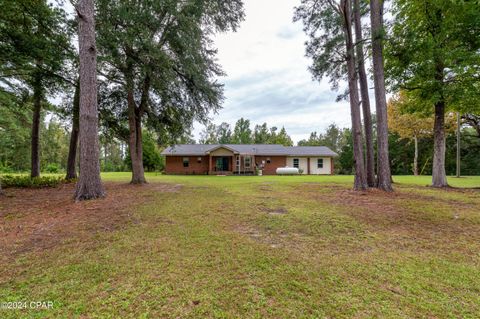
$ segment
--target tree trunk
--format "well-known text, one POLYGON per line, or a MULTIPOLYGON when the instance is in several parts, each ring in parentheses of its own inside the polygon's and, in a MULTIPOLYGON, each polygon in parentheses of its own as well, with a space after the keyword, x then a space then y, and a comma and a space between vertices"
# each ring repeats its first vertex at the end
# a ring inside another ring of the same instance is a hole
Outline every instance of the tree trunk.
POLYGON ((72 132, 71 132, 69 149, 67 165, 67 170, 66 179, 68 180, 77 178, 76 167, 77 148, 78 144, 79 126, 79 114, 80 92, 80 83, 81 82, 77 81, 75 91, 73 103, 72 115, 72 132))
POLYGON ((341 0, 341 7, 343 15, 344 29, 346 41, 347 61, 349 92, 352 125, 353 145, 355 171, 354 190, 365 190, 368 186, 366 178, 363 151, 363 142, 361 124, 360 107, 358 93, 358 85, 356 68, 354 46, 352 30, 351 9, 351 4, 350 0, 341 0))
POLYGON ((354 20, 356 40, 356 48, 358 71, 361 95, 361 99, 364 121, 365 138, 366 148, 366 172, 368 187, 375 187, 375 161, 373 139, 373 132, 371 110, 370 104, 368 82, 365 67, 363 48, 363 42, 361 20, 360 5, 359 0, 354 0, 354 20))
POLYGON ((371 16, 372 48, 372 55, 374 75, 375 96, 376 104, 377 126, 377 155, 378 159, 377 178, 377 187, 385 191, 393 191, 392 184, 392 179, 389 160, 388 129, 386 95, 384 74, 383 53, 383 0, 370 0, 371 16))
POLYGON ((448 187, 446 176, 445 165, 445 153, 446 149, 445 132, 445 102, 442 100, 435 103, 435 109, 434 132, 434 153, 433 160, 432 183, 432 187, 448 187))
POLYGON ((74 196, 76 200, 84 200, 93 199, 106 196, 101 180, 100 174, 99 151, 98 126, 97 93, 96 54, 95 32, 94 9, 94 0, 79 0, 77 8, 79 27, 80 85, 80 116, 79 120, 80 128, 79 134, 80 142, 80 173, 74 196))
POLYGON ((129 88, 127 93, 128 97, 128 104, 129 126, 130 133, 129 140, 129 150, 131 159, 132 169, 132 177, 131 184, 142 184, 146 183, 144 174, 143 159, 142 136, 141 115, 142 117, 141 111, 136 105, 134 100, 133 89, 129 88))
POLYGON ((36 75, 36 79, 34 84, 33 103, 33 115, 31 137, 31 176, 32 178, 40 176, 40 149, 39 145, 40 131, 41 109, 41 105, 43 96, 43 91, 41 81, 38 75, 36 75))
POLYGON ((456 177, 459 178, 461 177, 461 119, 460 114, 461 113, 457 112, 457 130, 456 135, 457 141, 456 146, 457 150, 456 155, 456 177))
POLYGON ((413 167, 414 175, 417 176, 419 175, 418 168, 418 138, 415 134, 414 139, 414 148, 415 146, 414 160, 413 167))

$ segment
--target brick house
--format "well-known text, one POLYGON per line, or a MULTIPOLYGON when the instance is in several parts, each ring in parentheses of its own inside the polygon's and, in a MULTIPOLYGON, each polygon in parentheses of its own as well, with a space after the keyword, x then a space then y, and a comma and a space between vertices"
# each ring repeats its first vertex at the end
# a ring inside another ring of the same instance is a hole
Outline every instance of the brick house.
POLYGON ((321 146, 289 147, 278 145, 261 145, 257 144, 241 145, 234 144, 212 145, 193 144, 191 145, 177 145, 169 147, 161 153, 166 156, 166 174, 195 174, 199 175, 210 174, 236 174, 240 175, 247 174, 254 174, 256 168, 262 169, 264 175, 274 175, 278 167, 295 167, 300 169, 303 174, 329 175, 334 173, 333 157, 339 156, 327 147, 321 146))

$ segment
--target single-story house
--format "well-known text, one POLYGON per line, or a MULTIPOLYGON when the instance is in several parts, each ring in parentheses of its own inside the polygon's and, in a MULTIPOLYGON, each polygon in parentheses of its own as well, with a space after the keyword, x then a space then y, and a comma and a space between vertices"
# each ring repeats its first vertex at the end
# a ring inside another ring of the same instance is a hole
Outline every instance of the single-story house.
POLYGON ((220 144, 214 145, 193 144, 189 145, 176 145, 166 148, 162 153, 166 158, 166 174, 173 174, 236 174, 240 175, 247 174, 254 174, 256 169, 260 169, 266 175, 275 175, 277 168, 284 167, 294 167, 299 169, 302 174, 333 174, 334 170, 333 158, 339 155, 327 147, 321 146, 307 146, 287 147, 282 145, 236 144, 220 144))

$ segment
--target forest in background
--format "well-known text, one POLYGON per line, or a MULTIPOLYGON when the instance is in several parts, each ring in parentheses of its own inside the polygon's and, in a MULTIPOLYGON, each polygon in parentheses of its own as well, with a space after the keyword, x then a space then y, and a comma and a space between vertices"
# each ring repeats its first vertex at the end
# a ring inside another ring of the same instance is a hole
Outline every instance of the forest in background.
MULTIPOLYGON (((7 108, 0 108, 0 173, 28 172, 30 168, 30 126, 32 115, 29 108, 12 110, 7 108)), ((285 128, 269 127, 267 123, 252 126, 250 120, 241 118, 233 126, 227 123, 216 124, 208 124, 201 133, 197 142, 189 132, 180 138, 179 143, 192 144, 196 143, 209 144, 280 144, 293 147, 293 142, 285 128)), ((41 171, 48 173, 63 173, 66 169, 71 127, 62 120, 61 114, 45 111, 42 117, 40 132, 41 171)), ((341 128, 333 123, 323 132, 311 132, 309 138, 298 141, 297 146, 327 146, 339 154, 335 161, 335 174, 353 174, 352 134, 350 128, 341 128)), ((131 171, 130 162, 127 143, 113 136, 105 128, 100 131, 100 158, 101 170, 105 172, 131 171)), ((408 138, 392 129, 389 134, 391 167, 393 175, 413 175, 414 143, 413 138, 408 138)), ((474 128, 464 122, 461 131, 461 171, 463 175, 480 175, 480 136, 474 128)), ((146 171, 163 172, 165 165, 165 158, 159 154, 167 145, 160 144, 163 138, 153 131, 145 130, 143 137, 143 161, 146 171)), ((432 168, 433 138, 431 134, 426 133, 419 138, 418 161, 420 175, 431 175, 432 168)), ((454 175, 456 168, 456 135, 454 130, 450 130, 447 136, 446 169, 448 175, 454 175)), ((375 131, 375 117, 373 122, 375 131)))

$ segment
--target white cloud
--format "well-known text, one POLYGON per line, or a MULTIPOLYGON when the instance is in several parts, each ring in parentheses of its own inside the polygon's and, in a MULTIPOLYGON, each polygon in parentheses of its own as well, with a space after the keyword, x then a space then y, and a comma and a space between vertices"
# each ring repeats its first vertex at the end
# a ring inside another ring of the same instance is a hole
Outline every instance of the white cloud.
MULTIPOLYGON (((348 102, 335 103, 337 93, 331 91, 327 81, 314 82, 308 70, 311 61, 304 56, 306 36, 302 29, 302 23, 292 23, 294 7, 299 4, 299 0, 245 0, 246 19, 236 33, 228 33, 217 36, 216 41, 219 62, 227 73, 226 77, 220 79, 225 85, 226 100, 223 108, 218 115, 212 115, 214 123, 228 122, 233 126, 241 116, 250 119, 253 125, 267 122, 269 126, 285 127, 295 141, 308 137, 311 131, 323 131, 330 123, 334 122, 343 127, 348 127, 350 122, 350 114, 348 102)), ((196 123, 194 132, 197 137, 203 126, 196 123)))

